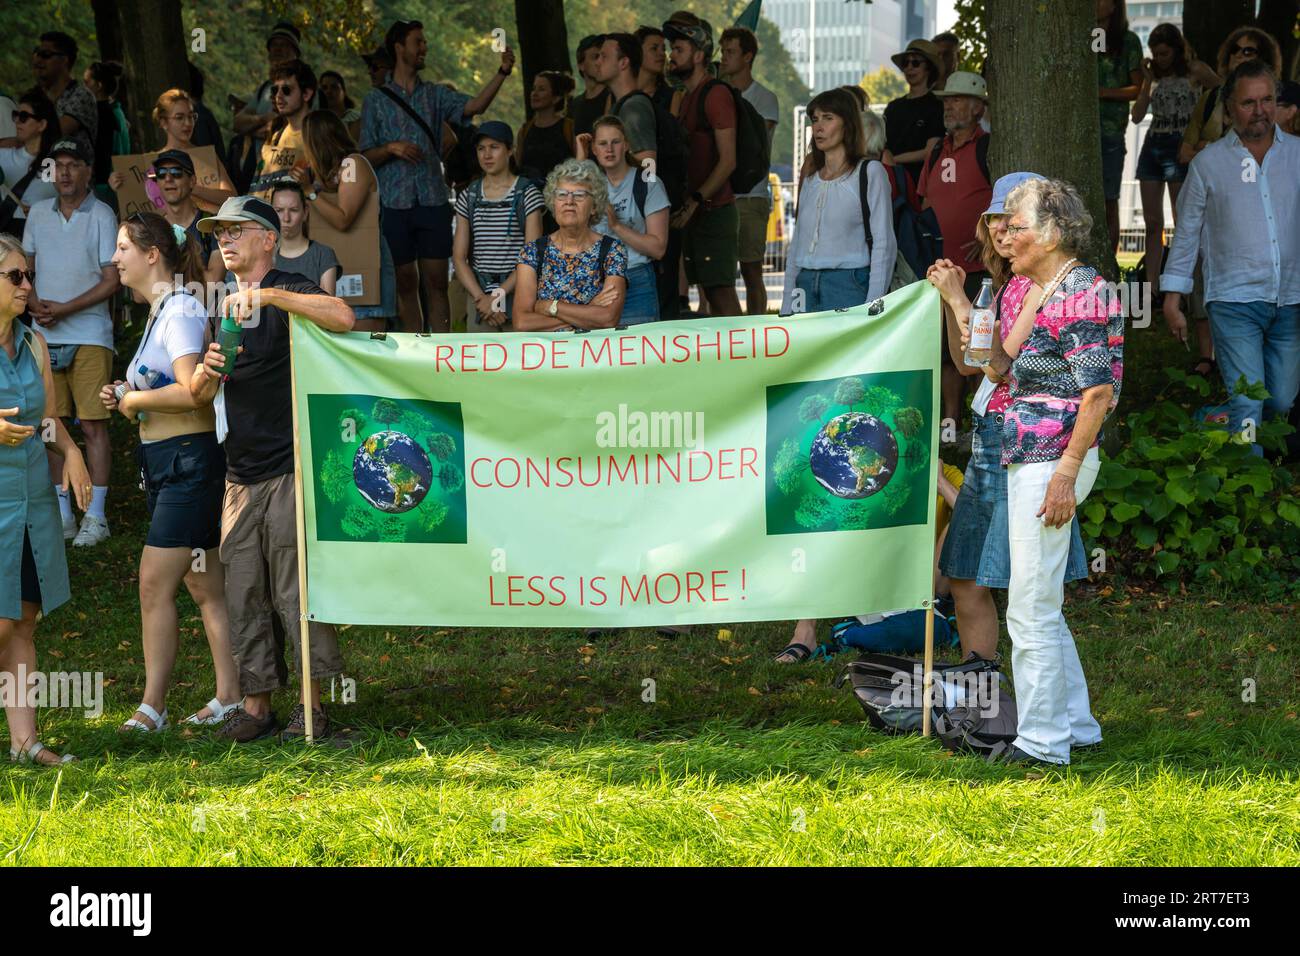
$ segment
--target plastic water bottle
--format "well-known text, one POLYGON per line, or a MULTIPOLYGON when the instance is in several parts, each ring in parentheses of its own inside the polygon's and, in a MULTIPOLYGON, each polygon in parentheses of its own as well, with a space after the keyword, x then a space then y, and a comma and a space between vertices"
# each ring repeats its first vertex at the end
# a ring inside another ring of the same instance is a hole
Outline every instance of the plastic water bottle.
POLYGON ((994 327, 992 280, 986 276, 973 305, 970 316, 970 341, 964 359, 966 366, 981 367, 991 359, 994 327))
POLYGON ((222 375, 230 375, 233 371, 242 336, 242 325, 229 316, 224 316, 216 338, 226 362, 220 370, 222 375))

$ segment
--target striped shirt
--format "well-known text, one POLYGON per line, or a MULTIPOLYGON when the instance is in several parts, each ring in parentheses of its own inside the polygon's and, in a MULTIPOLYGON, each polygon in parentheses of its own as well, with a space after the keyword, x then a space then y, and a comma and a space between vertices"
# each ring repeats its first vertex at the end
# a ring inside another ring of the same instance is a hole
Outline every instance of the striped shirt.
MULTIPOLYGON (((528 215, 543 208, 544 200, 539 190, 525 179, 517 177, 508 192, 498 200, 484 199, 480 192, 474 206, 471 228, 471 245, 470 264, 476 273, 494 275, 508 274, 513 271, 525 239, 524 224, 528 215), (520 215, 515 215, 516 189, 524 189, 520 206, 520 215)), ((481 181, 459 192, 455 204, 455 214, 470 221, 469 196, 470 190, 481 191, 481 181)))

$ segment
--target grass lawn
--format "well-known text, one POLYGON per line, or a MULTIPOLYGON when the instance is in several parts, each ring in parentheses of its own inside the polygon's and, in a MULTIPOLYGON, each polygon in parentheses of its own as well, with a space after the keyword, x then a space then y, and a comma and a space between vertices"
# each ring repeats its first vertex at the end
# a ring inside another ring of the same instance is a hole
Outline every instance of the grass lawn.
MULTIPOLYGON (((103 671, 107 707, 98 721, 66 709, 41 712, 43 739, 82 758, 61 770, 11 765, 0 811, 3 860, 23 865, 648 864, 1297 865, 1300 861, 1300 684, 1294 606, 1259 606, 1244 598, 1144 590, 1106 574, 1070 591, 1067 607, 1107 741, 1061 773, 994 768, 917 738, 891 738, 869 731, 849 690, 832 690, 833 665, 780 666, 769 661, 789 636, 789 622, 703 628, 673 641, 642 630, 588 643, 575 631, 347 628, 342 636, 348 675, 356 679, 356 702, 332 707, 348 741, 338 746, 222 746, 185 731, 121 739, 114 730, 139 700, 143 684, 135 568, 145 528, 143 497, 132 481, 130 432, 119 417, 109 518, 115 537, 90 553, 69 551, 75 598, 37 629, 41 667, 103 671), (646 680, 654 680, 654 701, 644 701, 646 680)), ((183 642, 169 709, 176 720, 212 696, 211 666, 195 609, 182 599, 183 642)), ((1154 332, 1133 347, 1164 351, 1154 332)), ((292 705, 286 693, 275 704, 283 717, 292 705)))

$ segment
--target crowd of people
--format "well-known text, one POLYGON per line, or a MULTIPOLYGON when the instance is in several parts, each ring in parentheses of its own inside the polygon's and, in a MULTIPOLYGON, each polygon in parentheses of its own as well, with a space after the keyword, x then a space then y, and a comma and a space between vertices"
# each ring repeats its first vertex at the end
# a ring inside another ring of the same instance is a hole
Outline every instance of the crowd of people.
MULTIPOLYGON (((754 76, 756 36, 679 11, 661 25, 583 38, 576 47, 577 74, 538 72, 528 93, 530 116, 520 129, 487 116, 516 61, 507 47, 493 76, 473 95, 421 77, 429 44, 419 21, 397 21, 365 60, 372 86, 358 108, 338 70, 317 72, 302 59, 300 30, 284 21, 268 33, 266 78, 223 130, 202 101, 202 75, 158 95, 149 183, 159 198, 148 212, 123 209, 124 177, 109 162, 129 149, 118 64, 94 63, 76 80, 77 46, 65 33, 44 33, 32 57, 36 85, 12 100, 13 135, 0 140, 0 346, 0 536, 22 565, 0 588, 0 670, 35 669, 35 623, 70 597, 64 542, 90 549, 106 539, 113 413, 139 426, 138 466, 151 520, 138 575, 146 691, 123 730, 156 733, 169 725, 167 698, 179 641, 175 600, 182 582, 199 608, 213 661, 214 697, 185 720, 239 743, 273 735, 329 734, 318 682, 343 672, 337 633, 329 624, 310 624, 311 680, 285 723, 270 709, 299 620, 288 319, 295 312, 329 331, 449 332, 451 280, 464 289, 469 332, 600 330, 702 314, 740 316, 739 278, 750 314, 767 313, 762 264, 772 200, 766 166, 781 104, 754 76), (344 233, 377 224, 377 300, 349 305, 340 252, 311 232, 344 233), (149 307, 143 336, 115 380, 112 303, 120 296, 149 307), (226 293, 217 305, 194 292, 220 284, 226 293), (195 161, 204 146, 214 147, 215 166, 195 161)), ((1099 472, 1098 437, 1122 384, 1124 313, 1094 263, 1081 260, 1093 222, 1075 186, 1025 169, 994 179, 987 163, 993 127, 984 75, 961 69, 957 36, 913 40, 894 57, 908 90, 878 113, 858 85, 821 91, 808 102, 809 140, 786 267, 783 314, 857 307, 917 278, 931 282, 943 300, 942 418, 961 422, 971 387, 971 462, 936 489, 952 512, 936 548, 936 586, 952 594, 962 653, 994 657, 1000 629, 992 589, 1005 589, 1021 725, 1009 759, 1059 764, 1100 738, 1073 638, 1062 613, 1064 582, 1087 576, 1077 513, 1099 472), (994 292, 994 343, 986 360, 969 361, 972 305, 984 287, 994 292)), ((1300 279, 1296 279, 1300 169, 1295 83, 1281 82, 1278 44, 1255 26, 1232 32, 1212 67, 1196 58, 1176 26, 1157 27, 1146 59, 1118 0, 1097 0, 1100 152, 1111 242, 1118 243, 1118 201, 1127 123, 1153 117, 1137 163, 1147 230, 1147 271, 1173 335, 1187 343, 1191 314, 1203 373, 1263 382, 1270 398, 1231 397, 1231 428, 1290 412, 1300 385, 1300 279), (1177 214, 1173 243, 1163 258, 1165 184, 1177 214)), ((32 710, 6 700, 13 757, 51 764, 62 759, 39 742, 32 710)), ((814 655, 818 622, 802 620, 776 660, 795 664, 814 655)))

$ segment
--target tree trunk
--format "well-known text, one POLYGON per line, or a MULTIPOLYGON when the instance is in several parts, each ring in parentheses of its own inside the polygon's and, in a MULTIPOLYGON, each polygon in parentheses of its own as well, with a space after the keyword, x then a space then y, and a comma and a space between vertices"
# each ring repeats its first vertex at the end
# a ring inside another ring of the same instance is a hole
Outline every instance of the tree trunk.
POLYGON ((989 70, 988 80, 992 129, 989 161, 994 177, 1022 169, 1070 182, 1078 188, 1094 220, 1090 241, 1082 258, 1109 278, 1117 278, 1118 270, 1108 239, 1102 190, 1096 55, 1092 46, 1092 30, 1096 27, 1094 0, 1055 0, 1045 5, 1038 0, 994 0, 988 4, 989 70))
POLYGON ((1223 41, 1231 31, 1253 20, 1255 0, 1183 0, 1183 30, 1186 38, 1193 48, 1198 58, 1217 70, 1216 58, 1218 50, 1223 41))
POLYGON ((184 32, 180 4, 163 0, 106 0, 107 5, 116 7, 123 46, 123 60, 128 92, 126 107, 132 133, 132 149, 138 152, 152 151, 159 145, 160 134, 151 116, 156 99, 163 91, 173 88, 185 89, 189 84, 187 59, 191 38, 184 32))
POLYGON ((563 0, 515 0, 515 11, 518 40, 517 46, 523 78, 525 116, 531 117, 532 110, 528 100, 533 80, 537 73, 549 70, 572 73, 563 0))
POLYGON ((100 60, 122 62, 124 54, 122 27, 119 19, 116 0, 92 0, 91 4, 94 16, 96 37, 100 60))

